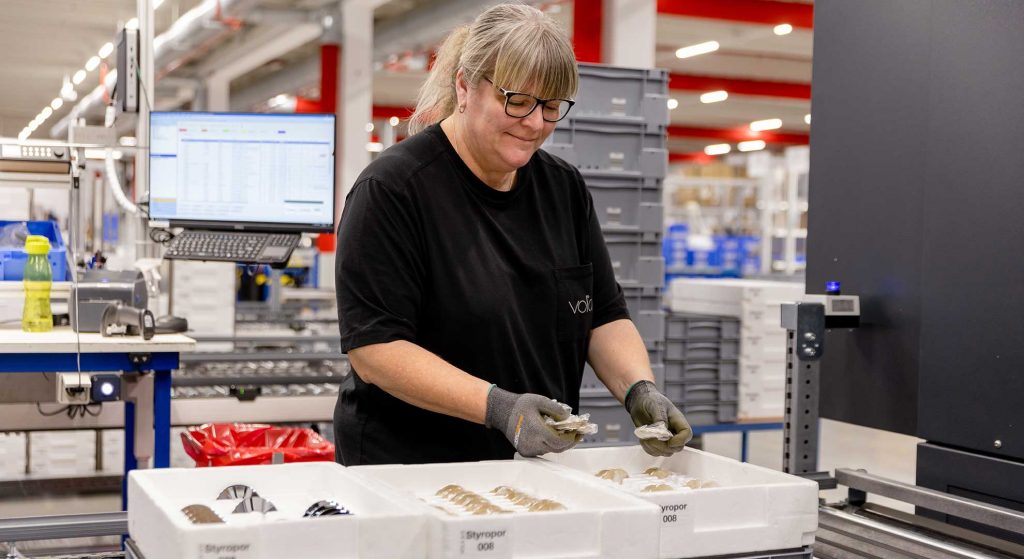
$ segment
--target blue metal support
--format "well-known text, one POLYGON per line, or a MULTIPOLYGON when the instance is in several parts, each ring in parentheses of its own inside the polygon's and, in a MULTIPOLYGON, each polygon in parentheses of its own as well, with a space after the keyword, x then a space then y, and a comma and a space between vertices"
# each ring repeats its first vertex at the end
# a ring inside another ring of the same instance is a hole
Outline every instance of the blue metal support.
POLYGON ((746 463, 748 458, 749 436, 749 432, 756 431, 781 430, 784 425, 781 423, 731 423, 727 424, 705 425, 692 427, 694 436, 698 436, 709 433, 715 433, 738 432, 741 434, 741 461, 746 463))

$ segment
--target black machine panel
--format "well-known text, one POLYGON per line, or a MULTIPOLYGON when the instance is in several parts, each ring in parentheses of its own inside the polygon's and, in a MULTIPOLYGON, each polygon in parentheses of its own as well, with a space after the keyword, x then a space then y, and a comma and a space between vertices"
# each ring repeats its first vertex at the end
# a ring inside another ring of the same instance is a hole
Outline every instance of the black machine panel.
POLYGON ((882 0, 850 2, 822 0, 816 3, 812 110, 813 114, 810 174, 807 293, 824 293, 827 281, 840 281, 844 292, 861 296, 861 326, 858 330, 828 332, 822 368, 821 416, 907 434, 917 432, 918 347, 920 332, 921 218, 925 162, 922 132, 928 125, 927 109, 919 101, 927 97, 928 32, 919 15, 928 1, 893 2, 882 0))
POLYGON ((831 332, 822 370, 822 416, 915 435, 934 442, 1024 460, 1024 159, 1024 106, 1019 97, 1024 88, 1024 32, 1024 2, 1008 0, 946 0, 860 1, 822 0, 816 3, 808 263, 808 292, 822 292, 826 281, 842 280, 844 292, 862 295, 862 327, 854 332, 831 332))
MULTIPOLYGON (((966 498, 990 503, 1006 508, 1024 512, 1024 484, 1019 483, 1024 477, 1024 464, 1004 459, 994 458, 923 442, 918 446, 916 479, 918 485, 966 498)), ((1024 535, 988 526, 918 507, 917 513, 939 520, 1024 545, 1024 535)))

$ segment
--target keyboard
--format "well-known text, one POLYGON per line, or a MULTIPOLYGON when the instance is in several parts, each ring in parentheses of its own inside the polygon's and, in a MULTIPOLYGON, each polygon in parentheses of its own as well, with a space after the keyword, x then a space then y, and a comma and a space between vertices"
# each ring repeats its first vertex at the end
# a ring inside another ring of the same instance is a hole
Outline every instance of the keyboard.
POLYGON ((301 236, 296 233, 269 233, 197 230, 186 230, 172 239, 164 256, 169 259, 219 261, 277 265, 282 266, 286 264, 292 252, 299 242, 301 236))

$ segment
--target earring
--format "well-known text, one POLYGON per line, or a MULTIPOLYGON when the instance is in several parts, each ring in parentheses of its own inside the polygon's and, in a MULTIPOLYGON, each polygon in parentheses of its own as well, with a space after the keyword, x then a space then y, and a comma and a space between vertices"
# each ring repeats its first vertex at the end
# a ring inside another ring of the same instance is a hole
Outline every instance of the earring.
POLYGON ((464 113, 466 108, 465 105, 461 105, 463 106, 459 106, 458 111, 460 114, 464 113))

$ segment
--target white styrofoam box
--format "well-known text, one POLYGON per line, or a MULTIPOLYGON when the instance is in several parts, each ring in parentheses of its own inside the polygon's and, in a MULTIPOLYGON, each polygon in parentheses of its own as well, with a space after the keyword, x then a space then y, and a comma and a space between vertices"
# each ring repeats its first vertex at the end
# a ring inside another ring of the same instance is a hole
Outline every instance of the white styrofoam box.
POLYGON ((414 499, 431 499, 440 488, 454 483, 484 496, 498 486, 507 485, 533 496, 560 502, 567 510, 543 512, 513 512, 509 514, 474 516, 452 516, 423 503, 422 508, 432 519, 429 558, 563 558, 586 559, 627 557, 637 559, 658 557, 658 508, 648 503, 610 488, 595 486, 570 474, 529 461, 486 461, 471 463, 351 467, 352 471, 400 490, 414 499))
POLYGON ((575 449, 559 454, 549 454, 537 461, 546 461, 554 468, 567 468, 596 486, 611 487, 640 497, 661 507, 660 524, 660 558, 704 557, 794 548, 812 544, 817 527, 818 507, 818 487, 814 482, 750 464, 688 448, 670 457, 651 457, 638 446, 575 449), (692 490, 685 489, 653 493, 639 493, 639 486, 622 485, 596 477, 596 473, 603 469, 620 468, 634 475, 652 467, 657 467, 690 477, 713 481, 719 486, 692 490))
POLYGON ((26 433, 18 432, 8 432, 6 433, 0 433, 0 479, 19 479, 25 476, 27 463, 27 437, 26 433))
POLYGON ((128 531, 146 559, 219 559, 229 557, 250 559, 377 558, 424 558, 428 532, 426 517, 416 507, 385 488, 373 487, 363 478, 352 474, 342 466, 329 461, 291 464, 187 469, 135 470, 128 475, 128 531), (231 514, 238 500, 216 500, 219 493, 233 484, 245 484, 276 506, 277 511, 268 513, 231 514), (306 508, 321 500, 332 500, 351 511, 353 515, 303 519, 306 508), (206 504, 226 521, 221 524, 193 524, 180 509, 191 504, 206 504))
POLYGON ((672 311, 701 314, 710 314, 743 318, 744 307, 750 304, 756 306, 803 300, 804 286, 798 283, 758 280, 727 279, 679 278, 672 281, 667 292, 668 303, 672 311))
POLYGON ((186 453, 181 439, 181 435, 191 428, 188 427, 173 427, 171 430, 170 443, 170 467, 175 468, 195 468, 195 461, 186 453))
POLYGON ((106 429, 101 432, 101 442, 102 472, 112 474, 123 474, 124 470, 124 446, 125 442, 124 431, 121 429, 106 429))
POLYGON ((784 387, 786 374, 786 361, 784 357, 780 359, 765 359, 759 360, 741 359, 739 376, 740 384, 755 389, 762 386, 772 389, 780 389, 784 387))
POLYGON ((785 401, 785 390, 784 383, 781 387, 763 386, 753 387, 747 384, 741 384, 739 390, 739 398, 737 415, 739 420, 762 419, 777 419, 784 417, 785 401))
POLYGON ((56 431, 38 431, 29 433, 29 473, 44 476, 64 476, 93 475, 96 471, 96 431, 90 429, 86 430, 56 431))
POLYGON ((740 351, 740 360, 755 363, 780 360, 785 361, 787 349, 786 331, 768 334, 755 334, 744 331, 741 336, 740 351))

